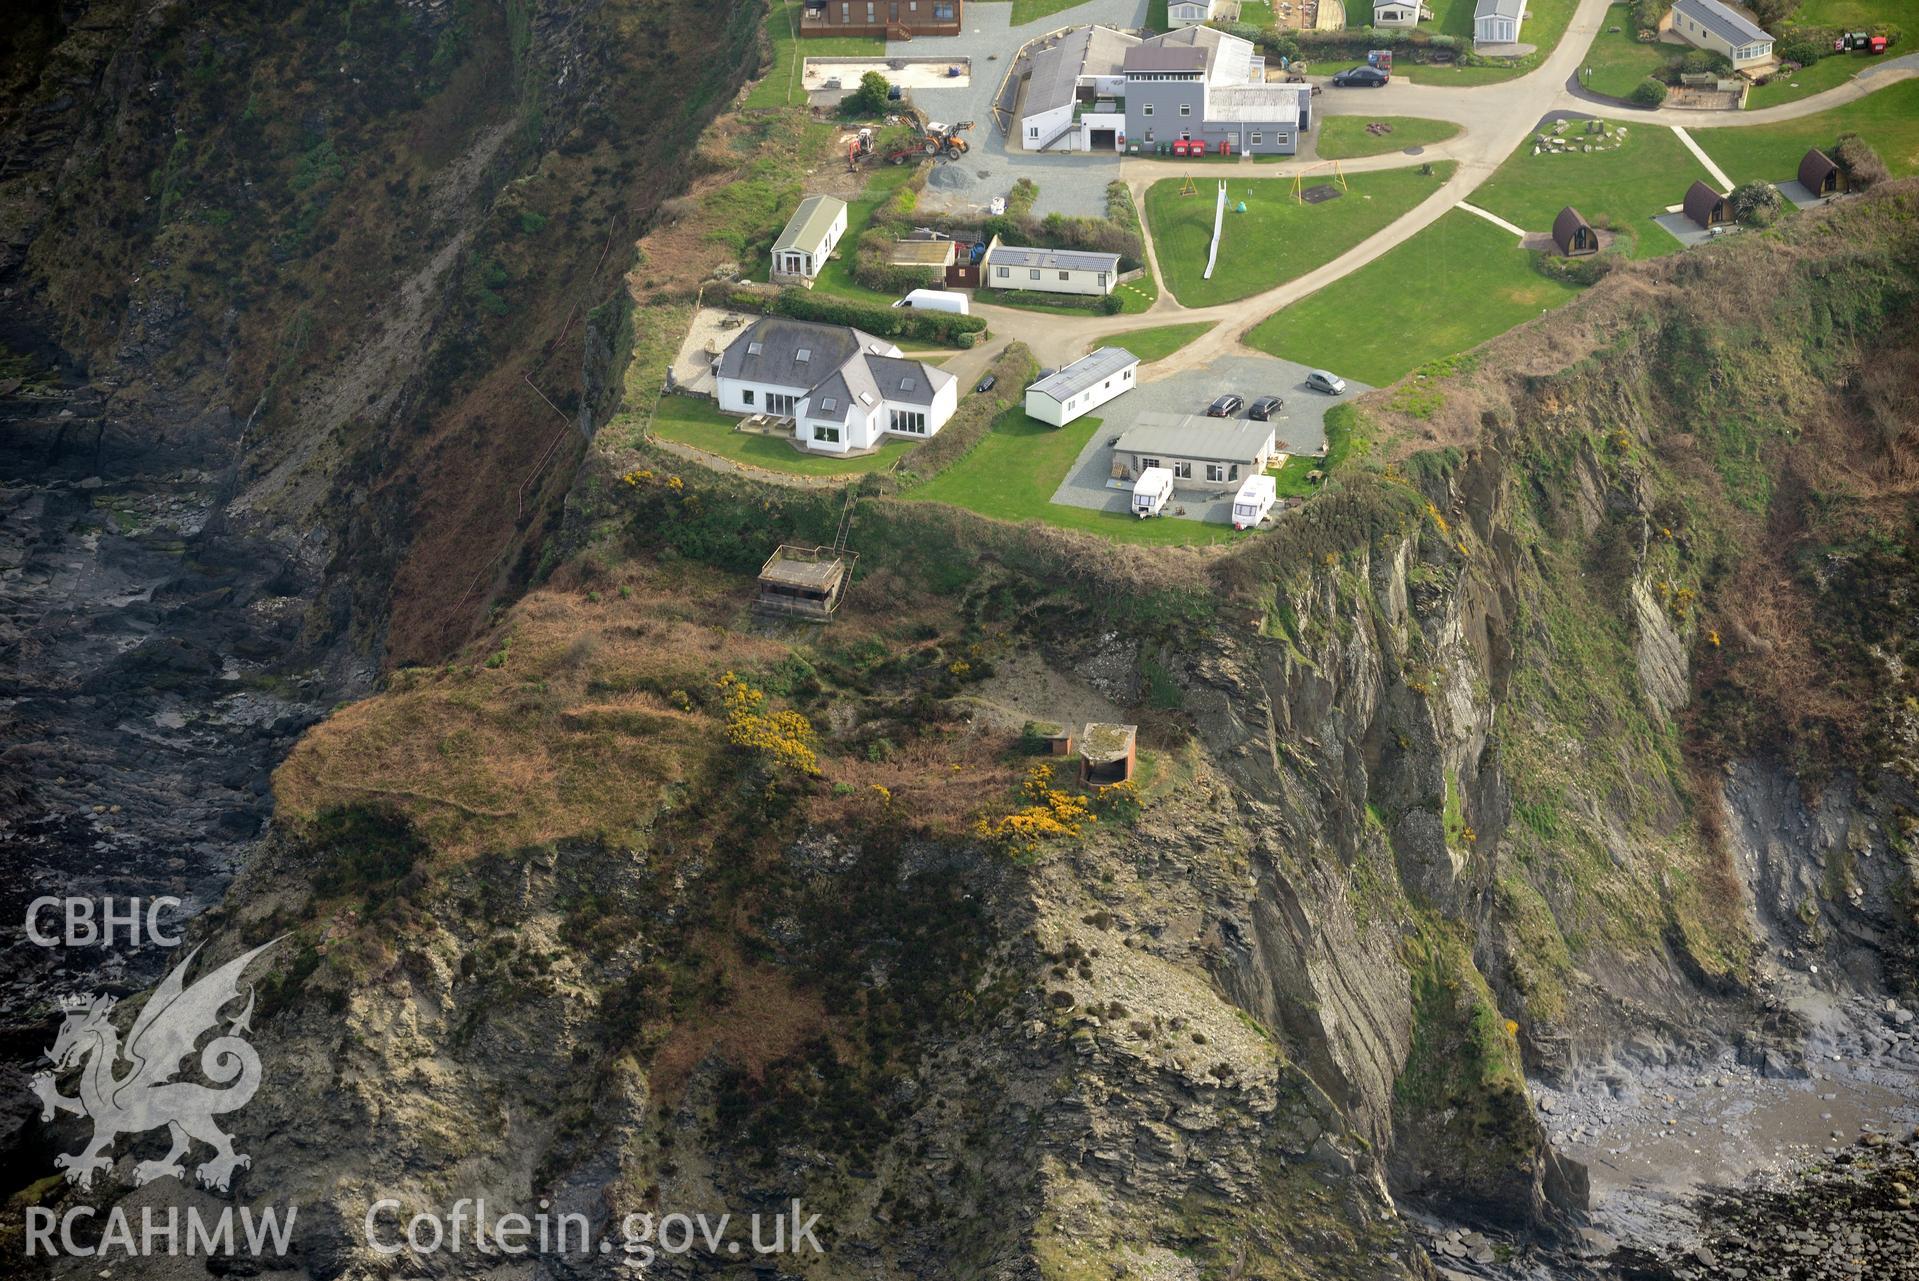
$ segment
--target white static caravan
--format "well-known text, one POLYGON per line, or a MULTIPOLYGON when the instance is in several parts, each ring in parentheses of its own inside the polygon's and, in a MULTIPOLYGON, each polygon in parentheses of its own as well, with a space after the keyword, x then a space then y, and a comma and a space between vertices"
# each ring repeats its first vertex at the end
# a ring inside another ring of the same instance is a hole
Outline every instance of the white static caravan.
POLYGON ((1062 426, 1134 387, 1139 358, 1122 347, 1102 347, 1029 386, 1024 393, 1025 412, 1031 417, 1057 427, 1062 426))
POLYGON ((1134 515, 1142 519, 1160 515, 1173 494, 1173 474, 1168 468, 1152 467, 1143 471, 1134 484, 1131 500, 1131 509, 1134 515))
POLYGON ((1276 482, 1273 476, 1261 473, 1248 477, 1234 497, 1232 511, 1232 524, 1237 531, 1255 527, 1269 512, 1276 502, 1276 482))

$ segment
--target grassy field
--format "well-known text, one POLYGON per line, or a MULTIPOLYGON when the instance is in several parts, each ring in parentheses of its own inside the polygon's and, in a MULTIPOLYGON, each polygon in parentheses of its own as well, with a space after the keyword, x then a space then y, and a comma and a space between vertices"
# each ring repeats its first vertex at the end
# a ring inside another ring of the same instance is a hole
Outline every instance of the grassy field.
POLYGON ((1349 159, 1403 150, 1408 147, 1429 145, 1450 139, 1459 133, 1461 127, 1450 122, 1399 116, 1325 115, 1320 117, 1317 141, 1317 155, 1323 159, 1349 159), (1366 126, 1371 123, 1391 125, 1391 132, 1381 135, 1368 132, 1366 126))
POLYGON ((1150 364, 1173 354, 1213 327, 1211 321, 1186 324, 1169 325, 1112 334, 1093 341, 1089 347, 1094 348, 1109 345, 1121 346, 1140 358, 1142 364, 1150 364))
MULTIPOLYGON (((873 212, 913 176, 917 169, 910 165, 880 165, 871 170, 858 198, 848 203, 847 227, 834 256, 825 265, 815 281, 815 291, 865 302, 891 304, 897 297, 865 289, 851 276, 858 239, 868 228, 873 212)), ((763 279, 770 270, 770 257, 764 255, 755 269, 755 279, 763 279)))
MULTIPOLYGON (((1900 24, 1910 22, 1912 14, 1911 0, 1804 0, 1791 15, 1790 24, 1797 26, 1832 26, 1846 29, 1867 28, 1880 23, 1900 24)), ((1919 34, 1908 30, 1908 39, 1919 34)))
POLYGON ((801 40, 796 34, 803 4, 798 0, 776 0, 763 25, 772 47, 772 60, 765 76, 753 86, 745 101, 746 109, 806 105, 806 95, 801 84, 801 64, 805 56, 878 56, 884 53, 884 42, 876 37, 824 37, 801 40))
POLYGON ((1077 457, 1103 422, 1088 416, 1057 429, 1029 417, 1017 406, 1003 413, 974 450, 937 477, 903 495, 908 500, 946 502, 993 518, 1017 522, 1035 520, 1057 527, 1095 533, 1121 541, 1165 545, 1221 542, 1236 536, 1230 526, 1169 518, 1142 520, 1125 513, 1104 512, 1051 503, 1051 496, 1077 457))
MULTIPOLYGON (((1627 139, 1616 151, 1532 155, 1534 143, 1529 139, 1471 196, 1471 202, 1531 231, 1547 232, 1560 209, 1570 203, 1598 226, 1601 218, 1634 238, 1632 256, 1648 257, 1678 250, 1679 242, 1650 223, 1650 218, 1680 201, 1693 180, 1711 181, 1709 173, 1667 127, 1628 123, 1627 139)), ((1564 136, 1583 139, 1576 121, 1564 136)))
POLYGON ((1644 79, 1665 65, 1668 59, 1683 54, 1683 47, 1641 42, 1634 38, 1635 25, 1629 5, 1614 5, 1608 12, 1600 31, 1589 48, 1579 72, 1582 84, 1594 92, 1623 99, 1644 79))
POLYGON ((1243 24, 1263 29, 1272 27, 1275 22, 1275 11, 1271 0, 1241 0, 1239 21, 1243 24))
POLYGON ((1818 114, 1774 125, 1691 129, 1692 138, 1737 182, 1764 180, 1779 182, 1792 178, 1805 151, 1812 146, 1830 147, 1840 132, 1856 131, 1876 149, 1895 178, 1919 173, 1919 80, 1906 80, 1857 100, 1818 114))
POLYGON ((1571 298, 1578 290, 1539 275, 1532 267, 1530 253, 1518 247, 1509 234, 1467 212, 1456 210, 1359 271, 1268 318, 1250 332, 1247 342, 1261 350, 1384 387, 1425 362, 1463 351, 1571 298), (1355 305, 1358 299, 1376 299, 1375 305, 1355 305), (1389 313, 1393 323, 1382 323, 1382 313, 1389 313))
POLYGON ((1139 314, 1148 310, 1158 299, 1158 285, 1151 271, 1147 270, 1134 280, 1118 283, 1114 292, 1122 298, 1121 314, 1139 314))
POLYGON ((857 458, 841 458, 797 452, 784 439, 732 431, 737 418, 720 412, 710 400, 686 395, 662 395, 650 427, 656 435, 693 446, 732 461, 769 470, 811 476, 853 476, 891 466, 914 443, 901 439, 888 440, 876 454, 857 458))
POLYGON ((1291 179, 1229 179, 1227 212, 1214 278, 1202 279, 1212 231, 1215 203, 1210 181, 1199 181, 1200 195, 1180 196, 1181 179, 1160 180, 1148 189, 1146 203, 1159 264, 1167 289, 1186 306, 1207 306, 1253 295, 1303 274, 1327 262, 1379 231, 1438 189, 1455 168, 1450 162, 1435 164, 1431 175, 1420 175, 1414 167, 1351 175, 1346 194, 1317 205, 1294 202, 1291 179), (1246 214, 1233 211, 1241 200, 1249 206, 1246 214))

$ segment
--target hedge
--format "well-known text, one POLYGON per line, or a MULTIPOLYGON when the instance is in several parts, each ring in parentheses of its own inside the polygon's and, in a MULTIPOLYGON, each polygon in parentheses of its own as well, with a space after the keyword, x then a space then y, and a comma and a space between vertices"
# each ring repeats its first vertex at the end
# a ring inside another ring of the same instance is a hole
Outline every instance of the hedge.
POLYGON ((1116 315, 1123 307, 1123 301, 1117 294, 1091 295, 1060 294, 1034 290, 1006 289, 987 286, 978 291, 980 302, 1008 306, 1062 307, 1081 310, 1096 314, 1116 315))
POLYGON ((895 265, 889 261, 893 246, 898 238, 889 229, 875 228, 863 233, 858 240, 853 258, 851 273, 856 282, 866 288, 885 293, 905 294, 916 288, 941 288, 944 280, 944 272, 938 268, 895 265))
POLYGON ((919 341, 964 348, 973 346, 986 327, 985 318, 917 309, 874 306, 835 297, 815 295, 800 287, 791 287, 775 291, 765 286, 734 286, 726 295, 727 304, 746 310, 823 323, 849 325, 881 337, 904 337, 919 341))

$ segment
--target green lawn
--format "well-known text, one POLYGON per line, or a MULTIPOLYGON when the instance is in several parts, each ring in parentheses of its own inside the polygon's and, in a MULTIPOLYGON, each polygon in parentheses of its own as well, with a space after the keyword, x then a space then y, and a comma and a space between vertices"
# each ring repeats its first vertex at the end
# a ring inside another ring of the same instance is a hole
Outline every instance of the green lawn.
POLYGON ((655 434, 740 463, 771 470, 813 476, 852 476, 889 467, 914 443, 903 439, 889 439, 876 454, 857 458, 842 458, 798 452, 783 439, 731 430, 739 419, 720 412, 709 399, 677 394, 661 396, 650 429, 655 434))
MULTIPOLYGON (((1628 123, 1626 141, 1614 151, 1531 154, 1535 144, 1529 137, 1470 198, 1472 203, 1534 232, 1548 232, 1560 208, 1571 203, 1595 226, 1605 222, 1633 237, 1632 257, 1649 257, 1679 249, 1678 241, 1650 224, 1649 219, 1680 201, 1694 179, 1712 182, 1708 172, 1667 127, 1628 123)), ((1583 141, 1583 122, 1573 122, 1563 137, 1583 141)))
POLYGON ((1458 134, 1459 126, 1450 122, 1402 116, 1321 115, 1318 126, 1317 155, 1323 159, 1348 159, 1369 156, 1442 142, 1458 134), (1391 126, 1391 132, 1381 135, 1368 132, 1366 126, 1375 123, 1391 126))
POLYGON ((1691 128, 1693 139, 1737 182, 1756 180, 1783 182, 1795 176, 1800 158, 1811 146, 1830 147, 1840 132, 1856 131, 1878 151, 1894 178, 1919 173, 1919 80, 1905 80, 1842 106, 1801 119, 1764 126, 1691 128))
POLYGON ((1321 483, 1307 479, 1312 471, 1324 469, 1325 461, 1312 455, 1290 456, 1274 474, 1277 498, 1306 497, 1318 492, 1321 483))
MULTIPOLYGON (((1087 0, 1013 0, 1010 26, 1017 27, 1083 4, 1087 0)), ((1062 22, 1054 25, 1066 25, 1062 22)))
POLYGON ((1132 281, 1119 282, 1113 291, 1122 298, 1121 314, 1139 314, 1145 312, 1158 300, 1158 286, 1150 268, 1132 281))
MULTIPOLYGON (((1912 14, 1911 0, 1804 0, 1793 12, 1788 22, 1790 26, 1832 26, 1844 29, 1866 29, 1878 24, 1909 24, 1912 14)), ((1919 34, 1908 29, 1908 40, 1919 34)))
POLYGON ((1145 21, 1145 29, 1155 32, 1163 32, 1169 30, 1168 15, 1168 0, 1150 0, 1145 21))
MULTIPOLYGON (((868 228, 873 212, 914 175, 917 167, 909 165, 880 165, 872 170, 857 199, 849 202, 847 228, 833 257, 825 265, 815 280, 814 291, 866 302, 890 305, 897 297, 866 289, 853 279, 852 270, 858 239, 868 228)), ((755 267, 756 279, 763 279, 770 270, 770 257, 762 254, 762 261, 755 267)))
POLYGON ((828 37, 799 39, 797 29, 803 4, 798 0, 776 0, 763 25, 772 47, 772 59, 766 74, 749 92, 744 105, 748 109, 806 105, 806 95, 801 83, 801 66, 805 56, 878 56, 884 53, 884 42, 876 37, 828 37))
POLYGON ((1197 322, 1140 329, 1107 335, 1090 343, 1092 348, 1110 345, 1120 346, 1138 356, 1143 364, 1149 364, 1167 357, 1185 346, 1213 327, 1212 322, 1197 322))
POLYGON ((1380 386, 1389 384, 1425 362, 1463 351, 1570 299, 1578 290, 1537 274, 1528 251, 1519 248, 1509 234, 1466 211, 1452 210, 1432 225, 1357 272, 1264 320, 1250 332, 1246 341, 1258 349, 1380 386))
POLYGON ((1141 520, 1125 513, 1104 512, 1051 503, 1051 497, 1078 455, 1102 424, 1100 418, 1084 417, 1058 429, 1028 417, 1019 406, 1006 410, 972 451, 935 478, 903 494, 907 500, 946 502, 993 518, 1017 522, 1035 520, 1057 527, 1094 533, 1125 542, 1179 545, 1225 541, 1236 536, 1230 526, 1170 518, 1141 520))
POLYGON ((1215 203, 1213 182, 1199 178, 1197 195, 1180 196, 1181 179, 1164 179, 1147 188, 1146 206, 1165 287, 1185 306, 1206 306, 1250 296, 1297 277, 1333 259, 1385 227, 1433 193, 1447 180, 1455 166, 1447 162, 1434 165, 1432 175, 1420 175, 1415 167, 1350 175, 1346 194, 1320 204, 1300 204, 1292 198, 1292 179, 1229 179, 1227 212, 1213 279, 1202 279, 1213 226, 1215 203), (1249 207, 1246 213, 1234 212, 1241 200, 1249 207))
POLYGON ((1683 46, 1639 42, 1634 35, 1635 27, 1630 6, 1614 5, 1608 12, 1600 31, 1593 41, 1579 70, 1581 84, 1594 92, 1623 100, 1641 81, 1684 52, 1683 46))
POLYGON ((1271 0, 1241 0, 1239 19, 1240 23, 1264 29, 1274 26, 1276 14, 1271 0))
POLYGON ((1776 75, 1766 84, 1753 87, 1748 94, 1745 109, 1752 110, 1779 105, 1823 92, 1844 83, 1870 64, 1872 60, 1854 55, 1834 54, 1789 75, 1776 75))

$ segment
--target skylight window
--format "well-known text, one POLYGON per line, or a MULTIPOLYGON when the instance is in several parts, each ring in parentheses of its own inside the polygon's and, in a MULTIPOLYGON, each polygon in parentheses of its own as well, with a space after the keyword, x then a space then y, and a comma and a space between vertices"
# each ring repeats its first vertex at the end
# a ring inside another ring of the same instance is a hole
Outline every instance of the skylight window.
POLYGON ((870 405, 873 403, 873 399, 869 392, 861 392, 858 397, 863 404, 870 405))
POLYGON ((747 350, 747 355, 756 355, 761 354, 762 348, 762 344, 758 341, 750 341, 747 350))
POLYGON ((903 377, 900 382, 900 390, 904 392, 909 392, 914 390, 916 386, 916 380, 911 377, 903 377))
POLYGON ((837 407, 837 400, 833 397, 827 397, 822 400, 821 408, 823 412, 833 412, 837 407))
POLYGON ((810 349, 806 348, 799 348, 795 353, 795 361, 801 363, 807 363, 810 359, 810 349))

